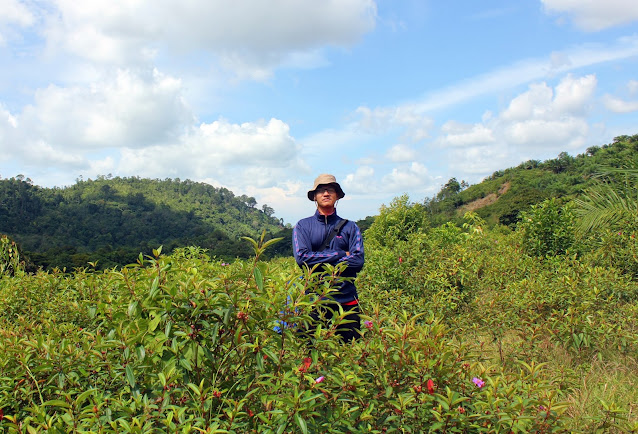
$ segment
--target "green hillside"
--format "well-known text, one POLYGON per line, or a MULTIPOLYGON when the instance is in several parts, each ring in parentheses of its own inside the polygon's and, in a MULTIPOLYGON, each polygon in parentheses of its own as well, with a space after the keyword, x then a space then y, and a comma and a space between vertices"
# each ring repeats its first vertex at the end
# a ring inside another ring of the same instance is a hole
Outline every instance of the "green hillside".
POLYGON ((229 190, 187 180, 171 179, 161 180, 100 177, 95 180, 80 180, 70 187, 49 189, 33 185, 28 178, 20 177, 0 180, 0 232, 8 235, 20 245, 26 254, 37 266, 67 268, 86 266, 89 261, 98 262, 98 267, 110 267, 133 262, 140 252, 147 253, 162 244, 167 252, 178 246, 197 245, 208 249, 210 253, 224 258, 247 257, 250 253, 245 242, 238 240, 242 236, 256 236, 265 230, 269 235, 283 230, 282 222, 272 216, 273 210, 267 206, 257 210, 254 197, 236 196, 229 190))
POLYGON ((461 223, 465 211, 474 211, 491 226, 499 224, 513 228, 518 221, 520 212, 528 210, 530 206, 539 203, 548 198, 554 197, 566 202, 577 197, 582 191, 596 183, 595 175, 610 168, 622 168, 635 161, 638 155, 638 135, 616 137, 612 143, 607 145, 590 147, 585 152, 574 157, 565 152, 560 153, 556 158, 544 161, 530 160, 522 163, 518 166, 495 172, 481 183, 470 186, 466 186, 452 177, 435 197, 425 199, 424 204, 431 222, 435 226, 450 221, 461 223))

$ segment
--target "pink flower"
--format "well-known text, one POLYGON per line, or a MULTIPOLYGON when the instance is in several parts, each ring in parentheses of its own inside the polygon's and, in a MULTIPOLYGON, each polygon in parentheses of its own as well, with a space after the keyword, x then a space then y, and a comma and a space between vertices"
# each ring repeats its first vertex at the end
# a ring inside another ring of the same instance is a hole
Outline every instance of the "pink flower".
POLYGON ((364 321, 364 323, 365 327, 369 329, 370 331, 373 327, 373 322, 371 321, 364 321))
POLYGON ((323 376, 321 376, 319 377, 315 380, 316 385, 317 384, 322 383, 325 379, 325 377, 323 376))
POLYGON ((483 380, 478 377, 474 377, 472 380, 475 385, 480 388, 482 388, 485 384, 485 382, 483 380))

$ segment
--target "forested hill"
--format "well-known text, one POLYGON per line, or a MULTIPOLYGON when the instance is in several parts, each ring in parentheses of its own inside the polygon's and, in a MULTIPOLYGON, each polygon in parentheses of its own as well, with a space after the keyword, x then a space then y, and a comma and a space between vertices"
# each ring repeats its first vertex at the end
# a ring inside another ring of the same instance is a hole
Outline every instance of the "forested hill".
MULTIPOLYGON (((515 167, 495 172, 481 183, 470 186, 451 178, 435 197, 426 199, 417 205, 426 213, 430 225, 437 226, 449 221, 461 224, 466 211, 474 211, 491 225, 504 225, 514 229, 519 219, 520 212, 529 210, 530 206, 552 197, 558 198, 564 203, 575 198, 585 190, 601 180, 597 176, 614 168, 628 168, 638 169, 638 135, 629 136, 625 135, 614 138, 611 144, 590 147, 582 154, 573 157, 564 151, 555 158, 544 161, 536 160, 528 160, 515 167)), ((604 182, 626 182, 616 176, 607 176, 604 182)))
POLYGON ((44 268, 59 267, 85 267, 89 261, 97 261, 100 268, 127 264, 135 261, 140 252, 147 253, 161 245, 166 252, 177 246, 196 245, 209 249, 211 254, 223 258, 247 257, 251 252, 246 241, 239 240, 241 236, 257 237, 265 230, 270 238, 284 229, 281 221, 273 216, 273 209, 265 205, 259 210, 253 197, 237 196, 227 189, 191 181, 142 179, 137 177, 123 178, 99 177, 95 180, 79 180, 75 185, 64 188, 44 188, 33 185, 29 179, 19 176, 11 179, 0 179, 0 231, 16 241, 33 263, 44 268))

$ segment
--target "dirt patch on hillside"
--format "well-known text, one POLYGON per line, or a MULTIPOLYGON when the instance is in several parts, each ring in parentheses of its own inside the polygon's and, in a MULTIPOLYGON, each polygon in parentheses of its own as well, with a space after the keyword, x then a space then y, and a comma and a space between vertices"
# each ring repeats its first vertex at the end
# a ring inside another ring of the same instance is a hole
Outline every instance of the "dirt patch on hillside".
POLYGON ((492 193, 482 198, 473 201, 460 207, 457 212, 462 215, 470 211, 474 211, 481 208, 492 204, 496 202, 500 196, 504 194, 510 189, 511 183, 508 181, 502 185, 499 189, 497 193, 492 193))

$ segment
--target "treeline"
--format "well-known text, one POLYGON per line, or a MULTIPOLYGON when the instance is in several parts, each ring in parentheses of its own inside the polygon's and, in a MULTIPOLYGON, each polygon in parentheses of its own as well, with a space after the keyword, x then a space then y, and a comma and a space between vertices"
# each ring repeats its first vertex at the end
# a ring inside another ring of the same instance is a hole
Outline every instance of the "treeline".
POLYGON ((154 180, 135 177, 126 178, 101 176, 94 180, 78 180, 76 184, 63 188, 43 188, 32 184, 30 179, 18 176, 14 178, 0 180, 0 233, 6 234, 20 245, 24 253, 35 265, 46 269, 84 267, 90 262, 97 263, 97 268, 108 268, 134 262, 140 253, 149 253, 160 245, 169 253, 174 247, 193 245, 208 249, 210 254, 228 260, 238 257, 246 258, 252 253, 247 242, 240 240, 241 236, 257 237, 265 230, 270 238, 285 230, 282 221, 274 217, 272 208, 266 205, 258 210, 254 197, 236 196, 226 188, 216 188, 208 184, 176 179, 154 180))

